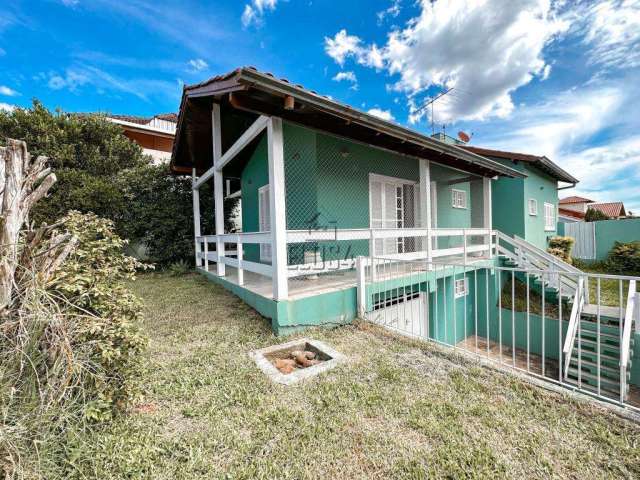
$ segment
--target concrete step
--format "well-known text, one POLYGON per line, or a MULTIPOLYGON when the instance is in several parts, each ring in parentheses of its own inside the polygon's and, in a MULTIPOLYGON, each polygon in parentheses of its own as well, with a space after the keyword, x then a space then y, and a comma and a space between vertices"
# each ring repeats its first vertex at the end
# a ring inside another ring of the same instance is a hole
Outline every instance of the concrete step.
MULTIPOLYGON (((619 377, 617 378, 612 378, 607 376, 601 375, 600 380, 600 384, 602 388, 606 388, 613 391, 619 391, 620 385, 619 377)), ((582 370, 580 373, 580 378, 583 384, 588 383, 592 385, 597 386, 598 379, 596 374, 589 373, 582 370)), ((570 366, 568 372, 568 376, 572 378, 577 382, 579 373, 578 369, 570 366)))
MULTIPOLYGON (((603 364, 601 356, 600 372, 601 376, 606 376, 610 378, 615 378, 619 379, 620 372, 619 367, 607 365, 603 364)), ((597 366, 597 361, 593 361, 586 359, 583 357, 580 362, 580 366, 584 373, 585 369, 586 369, 593 374, 597 374, 598 364, 597 366)), ((571 358, 570 367, 578 369, 578 360, 577 356, 571 358)))
MULTIPOLYGON (((620 395, 620 389, 619 384, 615 387, 608 385, 603 385, 601 382, 600 394, 604 396, 612 397, 618 400, 620 395)), ((583 381, 580 386, 581 389, 590 391, 598 394, 597 383, 593 386, 591 383, 583 381)), ((578 386, 577 379, 567 378, 565 382, 578 386)), ((624 397, 626 401, 629 391, 628 386, 624 397)))

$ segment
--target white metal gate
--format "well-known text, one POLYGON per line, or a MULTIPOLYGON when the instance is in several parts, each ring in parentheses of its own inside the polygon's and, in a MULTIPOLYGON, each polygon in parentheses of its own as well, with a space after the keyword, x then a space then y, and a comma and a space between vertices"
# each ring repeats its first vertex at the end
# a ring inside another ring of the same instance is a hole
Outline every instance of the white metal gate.
POLYGON ((366 315, 367 319, 397 332, 417 337, 428 338, 428 317, 427 298, 425 292, 414 292, 412 293, 405 293, 380 300, 373 305, 373 310, 366 315))
POLYGON ((573 257, 586 260, 596 260, 595 222, 574 222, 565 224, 565 235, 575 239, 575 243, 573 249, 573 257))

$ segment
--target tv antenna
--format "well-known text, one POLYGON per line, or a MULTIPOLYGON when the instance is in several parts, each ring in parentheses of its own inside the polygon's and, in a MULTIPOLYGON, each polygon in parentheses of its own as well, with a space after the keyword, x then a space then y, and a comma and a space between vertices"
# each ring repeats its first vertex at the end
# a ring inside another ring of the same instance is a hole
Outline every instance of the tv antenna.
POLYGON ((434 106, 435 102, 451 92, 455 87, 451 87, 441 92, 434 97, 429 100, 421 107, 413 113, 416 114, 421 112, 426 109, 430 106, 431 108, 431 121, 432 135, 435 134, 434 111, 434 106))

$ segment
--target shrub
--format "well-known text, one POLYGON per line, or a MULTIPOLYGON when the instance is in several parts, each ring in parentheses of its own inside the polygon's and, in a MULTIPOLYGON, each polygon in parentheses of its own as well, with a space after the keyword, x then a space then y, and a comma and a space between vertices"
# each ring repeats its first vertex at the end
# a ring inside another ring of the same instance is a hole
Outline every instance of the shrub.
POLYGON ((612 273, 630 275, 640 275, 640 240, 626 243, 620 242, 615 242, 613 247, 609 253, 607 259, 607 264, 608 270, 612 273))
POLYGON ((592 208, 588 208, 588 209, 585 215, 585 221, 587 222, 591 222, 604 220, 608 220, 611 218, 606 215, 606 214, 599 210, 592 208))
POLYGON ((0 468, 3 478, 52 478, 51 472, 59 471, 68 453, 69 443, 77 442, 83 431, 123 410, 138 397, 142 355, 147 340, 141 330, 141 303, 125 288, 125 281, 132 279, 140 263, 122 254, 123 240, 114 233, 112 223, 95 215, 72 212, 55 226, 60 231, 69 231, 79 239, 76 248, 49 279, 37 270, 31 271, 23 269, 15 300, 9 311, 3 312, 0 328, 0 468))
MULTIPOLYGON (((118 187, 124 194, 127 207, 118 221, 120 233, 134 242, 144 243, 150 261, 165 267, 175 262, 186 262, 193 266, 194 241, 192 203, 192 187, 191 178, 174 176, 169 171, 167 165, 147 165, 138 168, 123 171, 118 178, 118 187)), ((214 234, 213 194, 207 183, 200 188, 201 220, 201 230, 203 234, 214 234)), ((226 200, 225 207, 226 231, 234 231, 231 221, 232 211, 238 200, 226 200)))
POLYGON ((556 236, 549 239, 548 246, 548 252, 557 257, 568 263, 571 263, 571 253, 574 242, 574 239, 571 237, 566 237, 556 236))
POLYGON ((83 214, 73 210, 62 221, 64 228, 79 239, 78 247, 62 266, 49 287, 52 292, 64 298, 79 324, 79 341, 93 346, 87 352, 89 362, 97 366, 106 376, 89 377, 84 386, 92 398, 87 407, 87 417, 102 420, 116 410, 123 410, 138 394, 138 382, 141 354, 145 345, 145 338, 141 330, 142 307, 137 299, 126 287, 124 282, 133 279, 137 269, 146 267, 137 260, 122 254, 126 242, 114 232, 113 222, 98 217, 94 214, 83 214))
POLYGON ((173 276, 179 276, 183 275, 187 273, 192 269, 189 263, 184 261, 178 261, 170 264, 167 270, 173 276))

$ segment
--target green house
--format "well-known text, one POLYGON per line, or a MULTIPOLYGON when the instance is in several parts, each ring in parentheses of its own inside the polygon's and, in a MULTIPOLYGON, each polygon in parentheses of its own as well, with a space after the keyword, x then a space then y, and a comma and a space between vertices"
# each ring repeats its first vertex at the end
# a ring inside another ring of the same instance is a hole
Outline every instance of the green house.
POLYGON ((515 235, 542 249, 546 249, 549 238, 558 235, 557 231, 559 198, 558 190, 574 187, 579 181, 546 157, 527 154, 474 147, 464 147, 470 151, 480 154, 526 174, 526 177, 514 178, 499 178, 492 184, 493 227, 509 235, 515 235))
MULTIPOLYGON (((540 357, 543 377, 547 360, 555 361, 559 381, 582 385, 580 375, 575 379, 575 369, 591 367, 573 359, 583 344, 579 326, 589 312, 584 273, 545 252, 546 238, 555 232, 558 181, 576 181, 545 159, 530 161, 464 148, 417 132, 357 110, 295 84, 247 67, 184 88, 171 163, 173 173, 192 175, 195 264, 199 272, 233 292, 269 320, 276 334, 287 334, 309 326, 346 324, 360 317, 410 335, 456 346, 484 342, 489 357, 495 344, 512 350, 514 363, 525 338, 527 351, 540 357), (557 307, 556 319, 503 308, 503 295, 511 293, 511 305, 515 304, 515 286, 518 282, 557 307), (214 189, 214 205, 201 204, 198 191, 206 184, 214 189), (555 231, 545 229, 545 204, 551 205, 555 231), (216 231, 202 231, 202 215, 213 216, 216 231)), ((619 357, 628 359, 630 340, 626 340, 619 357)), ((630 323, 619 315, 620 325, 630 323)))

